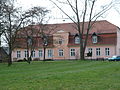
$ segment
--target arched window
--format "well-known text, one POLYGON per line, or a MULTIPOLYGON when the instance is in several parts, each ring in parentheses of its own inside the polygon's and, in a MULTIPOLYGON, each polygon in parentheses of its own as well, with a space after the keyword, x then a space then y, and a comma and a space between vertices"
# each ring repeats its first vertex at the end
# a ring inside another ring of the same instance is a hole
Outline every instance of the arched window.
POLYGON ((92 41, 93 43, 97 43, 98 41, 98 37, 95 32, 94 32, 92 36, 92 41))
POLYGON ((80 44, 80 39, 77 35, 75 38, 75 44, 80 44))

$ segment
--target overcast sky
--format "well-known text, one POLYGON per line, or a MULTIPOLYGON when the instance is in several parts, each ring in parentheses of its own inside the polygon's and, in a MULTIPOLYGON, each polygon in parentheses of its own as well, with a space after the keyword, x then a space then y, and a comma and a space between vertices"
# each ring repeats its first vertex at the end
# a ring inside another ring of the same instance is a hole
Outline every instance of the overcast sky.
MULTIPOLYGON (((23 7, 23 9, 27 9, 34 6, 38 6, 45 7, 50 10, 51 10, 51 15, 53 16, 50 21, 49 23, 61 23, 72 22, 68 19, 67 18, 64 22, 62 18, 61 20, 62 16, 65 18, 67 17, 57 9, 53 4, 48 1, 50 0, 17 0, 18 4, 18 5, 23 7)), ((107 13, 104 18, 101 18, 102 20, 106 20, 120 27, 120 14, 118 14, 118 13, 114 8, 112 9, 108 12, 107 13)), ((107 2, 107 0, 99 0, 99 3, 103 4, 107 2)), ((117 6, 118 8, 118 5, 117 6)))

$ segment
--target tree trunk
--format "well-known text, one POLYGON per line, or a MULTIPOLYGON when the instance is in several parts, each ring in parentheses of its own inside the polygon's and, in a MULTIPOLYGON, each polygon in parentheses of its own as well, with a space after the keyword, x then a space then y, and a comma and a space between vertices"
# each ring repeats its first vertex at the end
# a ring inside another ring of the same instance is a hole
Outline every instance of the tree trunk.
POLYGON ((12 53, 13 52, 9 51, 9 57, 8 62, 8 66, 11 66, 12 64, 12 53))
MULTIPOLYGON (((84 49, 82 44, 80 42, 80 59, 82 60, 86 59, 84 57, 84 49)), ((82 41, 82 43, 83 43, 83 42, 82 41)))
POLYGON ((46 51, 46 47, 44 45, 44 56, 43 61, 45 61, 46 51))

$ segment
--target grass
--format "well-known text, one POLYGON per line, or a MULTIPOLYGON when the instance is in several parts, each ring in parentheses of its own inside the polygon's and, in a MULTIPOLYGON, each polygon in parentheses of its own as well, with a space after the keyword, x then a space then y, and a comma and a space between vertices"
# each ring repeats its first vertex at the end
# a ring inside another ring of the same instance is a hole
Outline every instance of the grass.
POLYGON ((7 67, 7 64, 3 63, 0 64, 0 90, 120 90, 120 62, 116 62, 98 61, 53 61, 49 62, 32 62, 30 65, 25 62, 13 63, 14 64, 10 67, 7 67))

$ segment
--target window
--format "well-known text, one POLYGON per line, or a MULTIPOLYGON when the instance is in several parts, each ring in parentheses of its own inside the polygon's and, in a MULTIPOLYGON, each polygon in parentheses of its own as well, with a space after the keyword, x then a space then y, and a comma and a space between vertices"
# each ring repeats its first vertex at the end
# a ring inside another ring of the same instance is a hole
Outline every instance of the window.
POLYGON ((77 35, 75 38, 75 44, 80 44, 80 39, 77 35))
POLYGON ((105 48, 105 55, 108 56, 110 55, 110 49, 109 48, 105 48))
POLYGON ((119 56, 120 54, 120 48, 119 50, 119 56))
POLYGON ((97 36, 93 36, 92 38, 92 42, 95 43, 97 43, 97 36))
POLYGON ((63 49, 59 49, 59 56, 62 56, 60 57, 64 56, 63 51, 63 49))
POLYGON ((48 50, 48 57, 52 57, 53 56, 53 52, 50 48, 50 50, 48 50))
POLYGON ((70 49, 70 56, 75 56, 75 49, 70 49))
POLYGON ((39 50, 39 57, 42 57, 43 55, 43 50, 39 50))
POLYGON ((21 51, 17 51, 17 58, 20 58, 21 56, 21 51))
POLYGON ((92 57, 92 48, 88 48, 88 52, 87 55, 88 57, 92 57))
POLYGON ((88 48, 88 53, 92 53, 92 48, 88 48))
POLYGON ((59 39, 58 44, 63 44, 63 40, 61 39, 59 39))
POLYGON ((35 57, 35 51, 32 51, 32 57, 35 57))
POLYGON ((96 56, 100 56, 100 48, 96 48, 96 56))
POLYGON ((24 50, 24 54, 26 58, 28 54, 28 53, 27 49, 25 52, 24 50))

